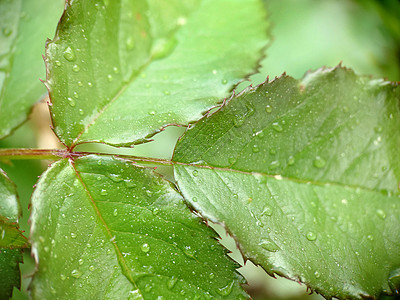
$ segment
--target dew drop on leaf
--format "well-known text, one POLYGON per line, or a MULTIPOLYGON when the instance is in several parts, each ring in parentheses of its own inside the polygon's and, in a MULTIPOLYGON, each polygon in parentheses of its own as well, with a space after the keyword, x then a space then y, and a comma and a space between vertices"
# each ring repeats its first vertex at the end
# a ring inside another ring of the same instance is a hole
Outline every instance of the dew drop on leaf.
POLYGON ((134 38, 130 36, 130 38, 129 36, 126 40, 126 46, 127 50, 132 50, 135 46, 135 42, 134 38))
POLYGON ((272 161, 269 166, 269 169, 273 170, 279 167, 280 166, 280 162, 278 161, 272 161))
POLYGON ((89 265, 89 270, 91 271, 95 271, 93 270, 95 269, 93 265, 91 265, 90 267, 89 265))
POLYGON ((288 159, 288 162, 287 162, 289 166, 293 165, 295 162, 295 158, 292 156, 291 155, 288 159))
POLYGON ((231 294, 234 283, 234 281, 230 282, 229 284, 222 288, 220 288, 217 290, 218 294, 220 294, 222 296, 227 296, 231 294))
POLYGON ((315 241, 317 238, 316 234, 313 232, 311 231, 306 234, 306 238, 310 241, 315 241))
POLYGON ((80 67, 78 65, 74 65, 72 68, 72 70, 76 73, 80 71, 80 67))
POLYGON ((71 276, 75 278, 79 278, 82 274, 79 270, 74 269, 71 273, 71 276))
POLYGON ((78 262, 79 265, 82 265, 84 261, 82 260, 84 259, 79 259, 78 262))
POLYGON ((108 194, 107 190, 103 189, 102 189, 100 193, 100 195, 105 196, 108 194))
POLYGON ((173 276, 168 280, 167 284, 167 288, 171 290, 176 284, 178 280, 178 278, 174 276, 173 276))
POLYGON ((66 278, 66 276, 64 274, 60 274, 60 278, 63 282, 66 278))
POLYGON ((149 244, 145 243, 141 245, 141 248, 142 252, 146 253, 150 251, 150 247, 149 244))
POLYGON ((107 77, 108 81, 111 82, 113 81, 113 76, 110 74, 108 74, 107 77))
POLYGON ((273 212, 272 208, 269 206, 265 206, 261 214, 263 216, 272 216, 273 212))
POLYGON ((68 102, 68 103, 71 107, 75 107, 76 103, 74 99, 70 97, 67 98, 68 102))
POLYGON ((229 82, 225 79, 224 79, 220 82, 225 85, 229 82))
POLYGON ((3 31, 3 35, 7 37, 11 35, 12 34, 12 30, 8 28, 3 28, 2 33, 3 31))
POLYGON ((322 168, 326 165, 326 161, 322 158, 319 156, 317 156, 314 161, 314 166, 317 168, 322 168))
POLYGON ((272 107, 269 105, 267 105, 265 110, 267 113, 271 113, 272 111, 272 107))
POLYGON ((65 48, 63 55, 66 60, 71 62, 75 60, 76 58, 76 56, 74 50, 70 47, 69 46, 65 48))
POLYGON ((260 150, 258 146, 259 145, 253 145, 252 151, 255 153, 258 153, 260 150))
POLYGON ((195 169, 192 173, 194 177, 197 177, 198 175, 198 171, 196 170, 195 169))
POLYGON ((382 219, 382 220, 386 218, 386 214, 383 210, 379 209, 378 208, 377 213, 378 217, 382 219))
POLYGON ((113 214, 115 216, 119 215, 118 214, 118 213, 117 209, 114 209, 113 214))
POLYGON ((273 122, 275 123, 272 123, 272 127, 275 131, 280 132, 284 131, 283 130, 282 126, 277 122, 273 122))
POLYGON ((280 250, 280 249, 272 240, 268 239, 262 239, 258 246, 260 246, 264 249, 270 252, 276 252, 280 250))

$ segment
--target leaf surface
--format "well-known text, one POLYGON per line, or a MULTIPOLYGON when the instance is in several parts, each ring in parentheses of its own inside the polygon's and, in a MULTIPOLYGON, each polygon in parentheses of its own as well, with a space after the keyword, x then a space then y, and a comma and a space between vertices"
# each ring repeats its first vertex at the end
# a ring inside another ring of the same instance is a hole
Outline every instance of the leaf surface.
POLYGON ((12 1, 0 1, 0 18, 1 22, 0 43, 0 138, 10 134, 12 130, 25 121, 32 105, 38 100, 40 96, 46 93, 46 89, 39 79, 45 77, 45 69, 42 57, 44 49, 46 38, 54 34, 55 25, 62 12, 63 4, 62 0, 53 1, 37 0, 14 0, 12 1))
POLYGON ((22 254, 21 249, 14 249, 12 248, 26 247, 26 240, 18 230, 16 223, 21 214, 16 192, 16 187, 0 168, 0 279, 0 299, 6 299, 10 298, 14 287, 20 288, 21 283, 19 263, 22 262, 22 254))
POLYGON ((47 299, 59 295, 73 299, 89 298, 94 299, 155 299, 162 295, 165 299, 246 297, 240 286, 241 278, 235 271, 236 264, 227 257, 222 247, 215 239, 215 233, 189 211, 180 195, 173 189, 171 185, 147 169, 132 166, 129 162, 109 157, 89 156, 72 161, 63 160, 56 163, 42 176, 32 198, 32 240, 33 252, 38 264, 38 270, 33 279, 32 294, 35 299, 47 299))
POLYGON ((400 241, 400 201, 399 197, 400 163, 398 156, 400 145, 399 87, 395 84, 357 76, 350 70, 339 67, 333 69, 323 69, 308 74, 300 81, 286 76, 245 91, 231 100, 217 112, 204 118, 190 128, 178 143, 174 155, 176 180, 183 195, 200 214, 214 221, 223 222, 239 243, 245 256, 264 267, 271 274, 275 273, 305 283, 312 289, 328 297, 348 298, 377 297, 383 292, 393 294, 399 291, 400 241))
POLYGON ((47 81, 52 103, 51 111, 56 133, 63 143, 70 146, 89 141, 102 142, 115 145, 129 145, 143 142, 169 124, 184 124, 199 119, 205 111, 217 103, 244 76, 254 71, 261 56, 261 50, 267 43, 265 12, 264 4, 259 0, 249 0, 244 3, 240 0, 225 0, 216 2, 211 0, 171 1, 120 1, 75 1, 68 4, 53 41, 48 44, 46 54, 48 73, 47 81))
MULTIPOLYGON (((296 78, 302 78, 305 72, 311 69, 316 69, 324 65, 335 65, 342 61, 345 65, 350 67, 360 74, 372 74, 377 77, 388 78, 393 81, 400 80, 400 68, 397 62, 398 42, 395 36, 383 22, 399 19, 399 14, 380 16, 380 10, 379 5, 385 5, 375 1, 365 1, 343 2, 332 0, 323 1, 307 0, 302 1, 290 0, 267 1, 271 24, 275 24, 271 29, 271 35, 275 38, 266 52, 266 57, 262 62, 262 67, 260 74, 267 74, 272 78, 285 72, 296 78), (367 8, 367 2, 373 2, 373 7, 367 8)), ((264 78, 257 74, 251 79, 261 82, 264 78)), ((393 27, 399 28, 398 24, 394 23, 393 27)), ((395 11, 393 6, 390 11, 395 11)))

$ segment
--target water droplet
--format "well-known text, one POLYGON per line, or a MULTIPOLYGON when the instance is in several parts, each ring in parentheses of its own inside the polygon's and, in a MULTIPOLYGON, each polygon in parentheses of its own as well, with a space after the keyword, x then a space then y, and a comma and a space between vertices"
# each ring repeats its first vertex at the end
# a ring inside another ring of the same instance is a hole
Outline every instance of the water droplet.
POLYGON ((273 212, 272 208, 269 206, 265 206, 261 214, 263 216, 272 216, 273 212))
POLYGON ((94 271, 95 268, 92 264, 90 267, 89 265, 89 270, 92 271, 94 271))
POLYGON ((289 156, 288 160, 287 164, 288 162, 288 165, 293 165, 295 162, 295 158, 293 156, 289 156))
POLYGON ((131 50, 135 47, 135 43, 134 38, 130 36, 130 38, 129 36, 126 40, 126 46, 127 50, 131 50))
POLYGON ((265 111, 268 113, 272 112, 272 107, 269 105, 267 105, 265 111))
POLYGON ((81 109, 79 109, 79 113, 81 116, 84 115, 84 111, 81 109))
POLYGON ((150 292, 153 287, 153 285, 151 284, 146 284, 144 288, 145 293, 146 292, 150 292))
POLYGON ((315 271, 314 274, 316 278, 320 278, 320 273, 317 271, 315 271))
POLYGON ((61 66, 61 62, 58 60, 55 61, 56 66, 59 66, 57 67, 61 66))
POLYGON ((60 278, 63 282, 66 278, 66 276, 62 274, 60 274, 60 278))
POLYGON ((197 177, 198 175, 198 171, 196 170, 195 169, 192 173, 194 177, 197 177))
POLYGON ((225 79, 224 79, 220 82, 225 85, 229 82, 225 79))
POLYGON ((192 202, 197 202, 199 200, 195 197, 193 197, 192 200, 192 202))
POLYGON ((280 249, 272 240, 266 239, 262 239, 258 246, 260 246, 264 249, 270 252, 276 252, 280 250, 280 249))
POLYGON ((185 246, 184 248, 184 252, 187 256, 192 257, 194 257, 195 251, 190 247, 192 246, 185 246))
POLYGON ((377 212, 378 217, 382 219, 382 220, 386 218, 386 214, 383 210, 379 209, 375 212, 377 212))
POLYGON ((237 160, 236 159, 235 157, 230 157, 228 160, 229 164, 231 165, 235 164, 237 160))
POLYGON ((369 235, 367 236, 368 240, 373 241, 374 239, 375 238, 371 235, 369 235))
POLYGON ((326 161, 322 158, 319 156, 317 156, 314 161, 314 163, 313 163, 316 168, 322 168, 326 165, 326 161))
POLYGON ((168 280, 167 284, 167 288, 171 290, 174 287, 178 280, 178 278, 174 276, 173 276, 168 280))
POLYGON ((113 76, 110 74, 108 74, 107 77, 108 81, 111 82, 113 81, 113 76))
POLYGON ((166 90, 164 92, 165 95, 170 95, 170 91, 166 90))
POLYGON ((108 194, 107 190, 103 189, 102 189, 100 193, 101 196, 106 196, 108 194))
POLYGON ((173 37, 168 39, 162 38, 155 41, 154 46, 152 52, 152 57, 155 59, 160 59, 165 57, 169 55, 177 45, 177 39, 173 37))
POLYGON ((238 117, 234 119, 234 126, 237 128, 241 127, 244 123, 245 119, 244 117, 238 117))
POLYGON ((73 95, 75 98, 79 98, 79 96, 77 92, 75 91, 74 90, 73 95))
POLYGON ((231 294, 234 283, 233 279, 229 284, 222 288, 218 288, 217 292, 222 296, 227 296, 231 294))
POLYGON ((79 259, 78 262, 79 265, 82 265, 84 261, 83 259, 79 259))
POLYGON ((272 170, 273 170, 279 167, 280 166, 280 162, 278 161, 272 161, 269 166, 269 169, 272 170))
POLYGON ((254 144, 256 145, 253 145, 252 151, 255 153, 258 153, 260 150, 258 146, 259 145, 254 144))
POLYGON ((75 233, 71 232, 70 236, 71 234, 71 238, 76 238, 77 236, 75 233))
POLYGON ((118 214, 118 213, 117 209, 114 209, 113 214, 115 216, 119 215, 118 214))
POLYGON ((9 28, 3 28, 3 30, 2 31, 4 36, 8 37, 12 34, 12 30, 9 28))
POLYGON ((306 238, 310 241, 315 241, 317 238, 316 234, 313 232, 311 231, 306 234, 306 238))
POLYGON ((127 188, 132 188, 136 187, 136 184, 134 180, 129 179, 126 179, 125 178, 124 183, 127 188))
POLYGON ((74 65, 72 68, 73 71, 77 73, 78 72, 80 71, 80 67, 78 65, 74 65))
POLYGON ((109 174, 108 177, 114 182, 118 183, 122 181, 123 181, 123 179, 121 175, 117 174, 109 174))
POLYGON ((71 276, 75 278, 79 278, 82 274, 79 270, 74 269, 71 273, 71 276))
POLYGON ((210 279, 214 279, 215 278, 215 274, 214 273, 210 273, 209 276, 210 279))
POLYGON ((72 107, 75 107, 76 103, 74 99, 69 97, 66 99, 68 100, 68 104, 72 107))
POLYGON ((89 82, 87 83, 90 88, 94 86, 93 85, 91 82, 89 82))
POLYGON ((70 47, 69 46, 65 48, 63 55, 66 60, 71 62, 75 60, 76 58, 76 56, 74 50, 70 47))
POLYGON ((145 253, 149 252, 150 251, 150 247, 149 244, 145 243, 141 245, 141 250, 145 253))
POLYGON ((113 67, 113 70, 115 74, 119 74, 119 69, 117 67, 113 67))
POLYGON ((283 130, 282 126, 277 122, 273 122, 275 123, 272 123, 272 127, 275 131, 280 132, 284 131, 283 130))

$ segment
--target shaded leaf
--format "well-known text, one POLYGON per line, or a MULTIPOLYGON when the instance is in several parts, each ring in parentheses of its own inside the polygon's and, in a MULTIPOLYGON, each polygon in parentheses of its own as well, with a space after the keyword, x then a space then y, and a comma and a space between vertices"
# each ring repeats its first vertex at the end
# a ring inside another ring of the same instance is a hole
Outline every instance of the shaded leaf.
POLYGON ((21 283, 19 263, 22 262, 22 251, 19 249, 11 249, 17 247, 26 247, 26 240, 18 230, 16 223, 20 215, 20 209, 17 197, 15 186, 0 168, 0 279, 0 299, 6 299, 10 298, 14 287, 20 288, 21 283))
POLYGON ((19 0, 7 1, 0 1, 0 27, 2 31, 0 33, 0 138, 10 134, 13 129, 25 121, 32 105, 38 100, 40 96, 46 93, 46 89, 38 78, 44 78, 45 74, 45 69, 42 57, 44 49, 46 38, 54 33, 56 23, 61 14, 63 4, 62 0, 53 1, 37 0, 19 0))
POLYGON ((54 39, 47 45, 46 58, 48 69, 47 83, 52 101, 51 111, 56 133, 62 142, 69 146, 90 141, 104 142, 115 145, 130 145, 142 142, 169 124, 184 124, 199 119, 203 113, 225 96, 232 86, 246 75, 254 71, 267 38, 266 33, 265 8, 261 0, 238 1, 226 0, 216 2, 211 0, 173 1, 79 1, 68 2, 54 39))
POLYGON ((240 286, 241 278, 235 271, 236 264, 226 256, 222 247, 215 239, 215 234, 187 209, 181 197, 166 181, 155 175, 150 170, 132 166, 129 162, 109 157, 89 156, 72 161, 63 160, 56 163, 43 174, 33 195, 32 230, 33 252, 38 264, 38 270, 33 279, 32 294, 35 299, 51 298, 60 295, 67 298, 114 299, 139 299, 144 298, 155 299, 159 296, 169 299, 199 298, 246 297, 240 286))
POLYGON ((274 273, 306 283, 310 288, 328 297, 348 298, 377 297, 383 292, 389 294, 398 293, 400 254, 400 201, 399 197, 400 163, 398 156, 400 145, 400 129, 399 90, 397 84, 357 76, 350 70, 338 67, 334 69, 323 69, 307 74, 300 82, 286 76, 247 90, 234 98, 213 115, 204 118, 187 131, 176 147, 174 159, 177 163, 175 173, 179 187, 185 198, 206 218, 224 223, 230 232, 234 234, 245 256, 264 267, 270 274, 274 273))

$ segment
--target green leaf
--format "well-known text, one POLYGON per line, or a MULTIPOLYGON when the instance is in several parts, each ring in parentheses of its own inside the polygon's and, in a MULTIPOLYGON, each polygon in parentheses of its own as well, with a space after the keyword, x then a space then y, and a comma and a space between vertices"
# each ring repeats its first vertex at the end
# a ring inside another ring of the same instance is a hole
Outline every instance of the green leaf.
POLYGON ((390 294, 399 292, 400 241, 400 201, 399 197, 400 165, 398 154, 400 143, 400 113, 399 106, 400 90, 397 84, 357 76, 350 70, 339 67, 333 69, 322 69, 306 75, 301 81, 285 76, 247 90, 232 99, 217 112, 204 118, 187 131, 178 144, 174 155, 176 180, 183 195, 201 215, 214 221, 223 222, 239 243, 245 256, 264 267, 270 275, 274 273, 305 283, 312 289, 328 298, 332 297, 357 299, 363 296, 378 297, 382 292, 390 294))
POLYGON ((14 287, 20 288, 21 283, 19 263, 22 262, 22 253, 21 249, 13 249, 11 248, 26 247, 26 238, 23 237, 16 224, 17 221, 20 216, 20 209, 16 192, 16 187, 0 168, 0 279, 0 299, 6 299, 10 298, 14 287))
POLYGON ((242 78, 256 69, 262 48, 267 44, 265 9, 261 0, 230 0, 214 1, 210 0, 172 1, 76 1, 68 3, 54 39, 47 45, 46 58, 48 69, 47 84, 52 102, 51 111, 56 133, 62 142, 71 147, 84 142, 92 141, 125 146, 143 142, 169 124, 187 124, 200 118, 202 113, 217 103, 242 78))
POLYGON ((56 23, 61 14, 63 1, 59 0, 55 1, 37 0, 11 0, 13 1, 2 0, 0 3, 0 26, 1 30, 0 35, 0 138, 10 134, 12 130, 25 121, 32 105, 38 100, 40 96, 46 93, 46 89, 38 78, 44 78, 45 72, 42 56, 44 49, 46 38, 54 33, 56 23))
POLYGON ((272 78, 286 72, 296 78, 301 78, 306 71, 325 65, 335 65, 342 61, 345 65, 350 67, 360 74, 373 74, 378 77, 386 77, 393 81, 400 80, 400 66, 398 62, 398 44, 394 35, 384 23, 391 16, 380 16, 378 7, 364 7, 368 1, 362 1, 358 4, 353 1, 344 1, 328 0, 324 1, 308 0, 298 1, 292 0, 267 1, 271 24, 271 35, 275 38, 266 52, 266 57, 262 62, 261 76, 257 74, 252 79, 261 83, 267 73, 272 78))
POLYGON ((203 298, 246 297, 240 286, 241 278, 235 271, 236 264, 227 257, 221 245, 215 240, 215 234, 197 217, 193 215, 185 205, 181 196, 163 179, 153 174, 151 170, 133 166, 130 162, 109 157, 93 156, 82 157, 75 161, 63 160, 56 163, 42 175, 32 199, 32 241, 33 252, 38 265, 38 270, 33 279, 32 294, 35 299, 50 299, 59 295, 73 299, 139 299, 143 298, 154 299, 161 295, 166 299, 203 298))

